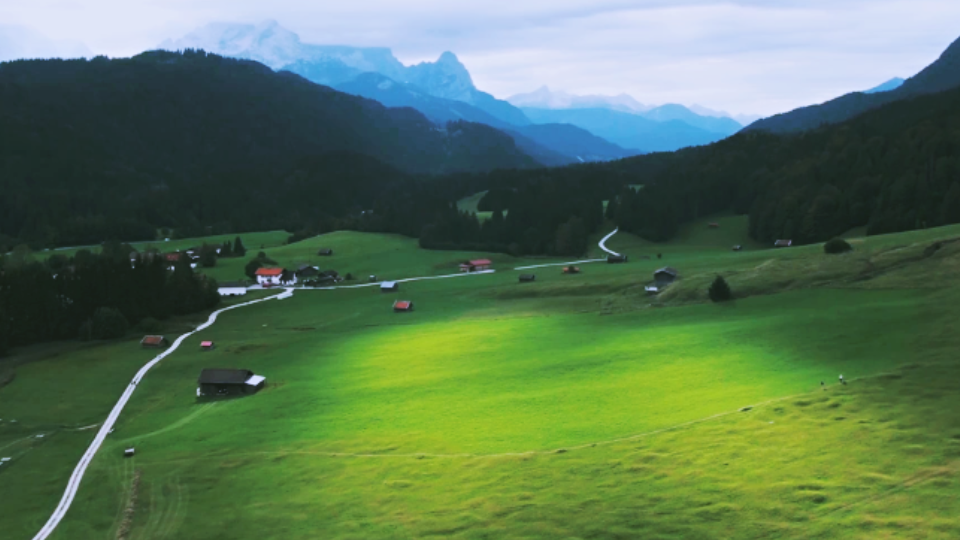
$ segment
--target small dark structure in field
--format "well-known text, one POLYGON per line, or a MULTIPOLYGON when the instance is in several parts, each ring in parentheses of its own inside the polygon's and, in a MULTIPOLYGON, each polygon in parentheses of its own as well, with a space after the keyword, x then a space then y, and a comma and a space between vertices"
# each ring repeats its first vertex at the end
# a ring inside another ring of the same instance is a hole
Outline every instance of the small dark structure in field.
POLYGON ((654 279, 658 288, 661 288, 673 282, 679 275, 677 270, 672 267, 664 267, 654 272, 654 279))
POLYGON ((316 253, 320 256, 332 256, 333 254, 333 250, 329 248, 322 248, 316 253))
POLYGON ((720 228, 720 224, 716 222, 712 222, 708 223, 708 228, 720 228))
POLYGON ((124 457, 133 457, 135 454, 135 448, 131 447, 124 450, 124 457))
POLYGON ((414 308, 413 302, 405 300, 397 300, 393 305, 393 310, 396 312, 412 312, 414 308))
POLYGON ((160 335, 148 335, 143 338, 140 343, 142 347, 147 348, 165 348, 169 346, 169 342, 164 336, 160 335))
POLYGON ((485 270, 489 269, 493 262, 488 259, 475 259, 477 260, 472 260, 461 263, 459 266, 461 272, 472 272, 485 270))
POLYGON ((536 277, 535 274, 521 274, 519 277, 519 282, 523 283, 526 282, 534 282, 536 277))
POLYGON ((240 369, 203 369, 198 379, 198 396, 217 396, 254 394, 265 386, 265 377, 255 374, 251 371, 240 369))
POLYGON ((840 238, 834 238, 824 244, 824 252, 828 254, 842 254, 853 250, 853 247, 846 241, 840 238))
POLYGON ((780 239, 775 242, 774 247, 780 248, 791 247, 792 245, 792 240, 788 239, 780 239))
POLYGON ((562 273, 567 274, 576 274, 580 273, 580 268, 575 266, 567 266, 563 268, 562 273))
POLYGON ((214 349, 215 345, 213 341, 202 341, 200 345, 201 346, 201 350, 206 351, 210 351, 214 349))
POLYGON ((299 266, 298 270, 296 271, 296 275, 301 278, 314 277, 320 275, 320 270, 318 267, 305 264, 299 266))
POLYGON ((607 262, 612 264, 613 263, 624 263, 628 261, 628 256, 624 254, 611 254, 607 256, 607 262))
POLYGON ((732 248, 733 251, 742 251, 742 245, 734 245, 732 248))
POLYGON ((386 281, 381 283, 380 288, 381 292, 394 292, 399 290, 399 283, 392 281, 386 281))

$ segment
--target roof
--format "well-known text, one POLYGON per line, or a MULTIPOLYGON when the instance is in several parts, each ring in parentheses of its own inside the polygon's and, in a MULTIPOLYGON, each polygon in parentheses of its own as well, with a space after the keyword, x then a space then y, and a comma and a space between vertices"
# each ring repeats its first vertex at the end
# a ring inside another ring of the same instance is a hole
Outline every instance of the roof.
POLYGON ((213 341, 202 341, 200 345, 202 346, 200 347, 208 347, 213 346, 213 341))
POLYGON ((488 259, 477 259, 475 260, 471 260, 470 259, 469 264, 475 266, 487 266, 492 264, 492 261, 488 259))
POLYGON ((254 375, 252 371, 240 369, 203 369, 198 379, 198 384, 244 384, 250 377, 254 375))
POLYGON ((675 277, 678 275, 678 271, 675 268, 671 267, 664 267, 655 271, 654 274, 666 273, 671 275, 675 277))
POLYGON ((254 386, 256 386, 267 379, 263 376, 259 375, 251 375, 243 384, 254 386))
POLYGON ((394 308, 399 309, 408 309, 411 307, 412 303, 411 301, 401 300, 394 302, 394 308))
POLYGON ((284 268, 260 268, 256 270, 255 275, 260 276, 278 276, 282 275, 284 268))
POLYGON ((157 345, 162 343, 165 341, 165 337, 161 335, 147 335, 142 339, 141 344, 153 345, 157 345))
POLYGON ((381 288, 391 288, 391 289, 397 286, 397 283, 394 281, 385 281, 380 284, 381 288))

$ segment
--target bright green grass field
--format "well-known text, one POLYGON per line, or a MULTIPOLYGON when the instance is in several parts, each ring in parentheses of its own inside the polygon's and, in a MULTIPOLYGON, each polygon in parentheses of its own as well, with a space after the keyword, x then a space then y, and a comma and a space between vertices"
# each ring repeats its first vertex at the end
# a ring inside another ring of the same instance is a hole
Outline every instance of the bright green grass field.
MULTIPOLYGON (((923 259, 916 254, 933 240, 959 235, 950 228, 866 239, 851 257, 822 259, 817 247, 732 253, 717 239, 691 229, 685 242, 653 246, 619 234, 608 245, 631 255, 630 264, 586 264, 580 276, 562 276, 556 268, 537 269, 537 283, 520 285, 502 255, 495 274, 407 283, 394 295, 371 289, 297 291, 293 298, 227 312, 211 328, 190 339, 146 377, 90 470, 56 539, 117 538, 135 472, 141 473, 128 538, 330 538, 960 538, 960 416, 960 367, 955 322, 960 314, 960 292, 947 272, 960 256, 949 248, 923 259), (204 403, 194 399, 195 380, 202 367, 244 367, 268 377, 268 388, 249 398, 204 403), (653 268, 669 263, 681 268, 682 307, 609 309, 647 281, 653 268), (715 271, 729 273, 752 294, 727 306, 696 302, 686 283, 715 271), (799 273, 809 266, 828 267, 834 280, 777 289, 763 268, 799 273), (874 289, 840 279, 866 265, 889 272, 865 277, 888 285, 874 289), (900 272, 936 277, 936 289, 889 277, 900 272), (396 315, 389 308, 396 297, 415 300, 416 312, 396 315), (212 353, 197 350, 203 338, 219 343, 212 353), (659 249, 667 262, 638 257, 659 249), (136 445, 137 457, 120 457, 128 445, 136 445), (840 372, 852 382, 843 388, 835 383, 840 372)), ((0 530, 29 539, 47 518, 92 431, 71 431, 102 419, 133 372, 151 356, 127 341, 23 365, 12 383, 0 390, 0 448, 12 444, 17 458, 0 471, 0 530), (26 439, 46 429, 55 437, 26 439)), ((389 259, 398 272, 443 274, 459 254, 383 248, 392 238, 351 233, 338 248, 336 234, 312 240, 359 266, 389 259)))

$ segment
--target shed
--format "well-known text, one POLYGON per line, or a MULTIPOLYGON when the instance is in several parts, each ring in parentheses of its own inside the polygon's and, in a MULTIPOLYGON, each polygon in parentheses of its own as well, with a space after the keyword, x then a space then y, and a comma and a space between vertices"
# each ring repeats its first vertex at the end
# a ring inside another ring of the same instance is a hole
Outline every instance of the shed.
POLYGON ((142 347, 147 348, 164 348, 169 346, 169 342, 164 336, 160 335, 147 335, 142 339, 140 343, 142 347))
POLYGON ((320 248, 322 249, 318 250, 317 254, 321 256, 332 256, 333 254, 333 250, 329 248, 320 248))
POLYGON ((673 282, 679 275, 677 270, 672 267, 664 267, 654 272, 654 279, 658 287, 658 289, 673 282))
POLYGON ((320 274, 320 270, 318 267, 305 264, 299 266, 298 270, 296 271, 296 275, 301 278, 314 277, 320 274))
POLYGON ((237 369, 208 369, 202 370, 198 380, 198 396, 216 396, 253 394, 265 386, 265 377, 254 374, 251 370, 237 369))
POLYGON ((470 260, 460 264, 459 267, 461 272, 469 272, 480 271, 489 269, 492 265, 492 261, 488 259, 476 259, 474 260, 470 260))
POLYGON ((213 350, 215 347, 215 345, 213 341, 202 341, 200 345, 202 350, 207 351, 213 350))
POLYGON ((245 295, 247 291, 246 285, 240 282, 225 282, 218 285, 218 293, 222 296, 238 296, 245 295))
POLYGON ((380 288, 381 292, 393 292, 399 290, 399 284, 395 281, 385 281, 380 284, 380 288))
POLYGON ((124 457, 133 457, 135 454, 135 448, 131 447, 130 448, 126 448, 124 451, 124 457))
POLYGON ((562 273, 567 274, 575 274, 580 273, 580 268, 576 266, 566 266, 562 268, 562 273))
POLYGON ((607 263, 624 263, 628 261, 628 256, 624 254, 611 254, 607 256, 607 263))
POLYGON ((536 276, 534 275, 536 274, 521 274, 519 277, 519 281, 522 282, 531 282, 535 281, 536 276))
POLYGON ((720 224, 716 222, 712 222, 708 223, 708 228, 720 228, 720 224))
POLYGON ((781 240, 777 240, 774 244, 774 247, 781 248, 787 247, 791 247, 792 245, 792 240, 788 239, 779 239, 781 240))
POLYGON ((742 249, 742 245, 734 245, 732 248, 733 251, 741 251, 742 249))
POLYGON ((412 312, 414 308, 413 302, 406 300, 398 300, 393 303, 393 308, 395 312, 412 312))

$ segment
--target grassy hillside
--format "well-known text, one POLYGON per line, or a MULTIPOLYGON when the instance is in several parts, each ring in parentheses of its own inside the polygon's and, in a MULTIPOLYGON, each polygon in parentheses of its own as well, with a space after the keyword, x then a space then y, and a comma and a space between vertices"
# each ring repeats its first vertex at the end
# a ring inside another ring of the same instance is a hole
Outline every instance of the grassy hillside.
MULTIPOLYGON (((628 265, 586 264, 579 276, 563 276, 556 267, 537 269, 537 282, 522 285, 507 267, 524 262, 499 258, 498 273, 402 284, 400 293, 384 294, 375 289, 299 291, 290 299, 232 311, 165 360, 144 380, 89 473, 56 539, 115 538, 136 474, 139 478, 130 538, 316 538, 438 538, 952 538, 960 534, 960 443, 960 367, 955 358, 960 292, 951 276, 960 264, 960 241, 923 254, 936 242, 960 237, 960 226, 857 240, 854 253, 828 258, 817 247, 728 251, 741 218, 720 216, 720 229, 690 228, 669 244, 652 245, 618 234, 608 244, 631 255, 628 265), (193 393, 200 368, 243 367, 268 376, 269 386, 255 397, 199 404, 193 393), (667 263, 679 267, 682 278, 661 299, 612 306, 648 280, 652 270, 667 263), (700 279, 719 273, 730 276, 734 291, 755 291, 728 305, 705 304, 700 279), (415 300, 416 312, 397 315, 389 309, 395 297, 415 300), (216 340, 215 352, 199 352, 200 339, 216 340), (136 445, 137 457, 124 460, 121 450, 136 445), (844 387, 835 383, 840 372, 851 381, 844 387)), ((151 356, 127 341, 27 364, 0 393, 0 448, 16 448, 15 460, 0 469, 1 529, 28 539, 47 518, 91 430, 27 440, 50 425, 80 426, 100 420, 132 372, 151 356), (32 398, 56 387, 58 401, 32 398), (78 375, 65 384, 56 376, 65 368, 78 375)), ((445 273, 455 254, 417 250, 399 237, 338 233, 269 251, 292 260, 322 245, 363 272, 388 265, 400 274, 445 273)))

